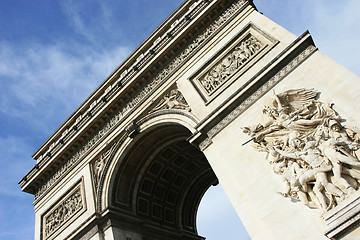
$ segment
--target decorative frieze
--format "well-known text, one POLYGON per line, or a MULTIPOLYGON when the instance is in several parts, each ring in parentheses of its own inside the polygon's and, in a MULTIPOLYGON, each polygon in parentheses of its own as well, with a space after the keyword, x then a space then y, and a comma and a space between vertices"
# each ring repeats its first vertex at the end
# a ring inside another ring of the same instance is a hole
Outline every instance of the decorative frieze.
POLYGON ((99 140, 106 136, 114 127, 119 125, 137 106, 147 99, 149 95, 168 79, 172 74, 176 70, 204 44, 210 39, 212 35, 221 30, 222 26, 228 21, 235 16, 238 11, 240 11, 247 2, 246 0, 239 0, 232 4, 211 24, 206 28, 177 56, 169 61, 169 64, 166 66, 152 79, 142 88, 135 93, 126 103, 101 126, 99 130, 89 137, 85 144, 84 144, 58 168, 58 170, 39 187, 35 194, 35 201, 49 189, 76 164, 95 146, 100 142, 99 140))
POLYGON ((49 209, 45 215, 43 215, 41 219, 42 223, 42 231, 43 239, 47 239, 53 235, 58 230, 63 226, 68 223, 76 217, 74 216, 78 216, 86 210, 85 196, 84 195, 83 181, 80 181, 73 189, 63 196, 60 199, 57 204, 56 204, 49 209))
POLYGON ((208 95, 210 95, 226 81, 230 78, 230 76, 243 66, 261 50, 264 44, 255 37, 250 34, 246 38, 241 41, 235 48, 218 63, 203 76, 199 80, 202 86, 205 90, 208 95))
POLYGON ((221 90, 228 86, 237 79, 258 60, 268 52, 278 41, 258 28, 254 24, 250 23, 244 28, 220 50, 214 54, 214 56, 201 67, 194 75, 190 77, 190 80, 203 98, 205 102, 207 102, 214 98, 214 93, 220 94, 221 90))

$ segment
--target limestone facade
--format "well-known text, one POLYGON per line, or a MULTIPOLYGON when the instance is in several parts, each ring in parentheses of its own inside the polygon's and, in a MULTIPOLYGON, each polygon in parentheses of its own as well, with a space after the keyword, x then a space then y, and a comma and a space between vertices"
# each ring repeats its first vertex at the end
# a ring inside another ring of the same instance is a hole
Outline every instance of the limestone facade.
MULTIPOLYGON (((23 190, 35 195, 34 205, 36 216, 35 239, 122 239, 131 240, 154 239, 204 239, 196 231, 196 211, 202 197, 208 187, 221 182, 239 216, 253 239, 353 239, 358 233, 358 179, 354 175, 350 183, 353 189, 351 194, 344 188, 339 188, 343 196, 334 196, 336 203, 328 209, 330 199, 324 195, 331 191, 325 187, 318 191, 325 196, 323 205, 311 199, 312 191, 305 192, 308 201, 319 205, 315 208, 309 208, 296 199, 291 200, 283 195, 284 176, 275 173, 264 152, 253 147, 278 129, 260 136, 243 133, 243 128, 262 122, 266 99, 274 100, 274 93, 285 107, 286 103, 282 94, 299 89, 315 89, 317 93, 310 98, 312 102, 333 103, 332 109, 341 119, 341 128, 353 131, 352 151, 356 151, 358 141, 360 106, 354 103, 360 99, 358 77, 318 51, 308 31, 297 37, 259 13, 251 1, 243 0, 200 1, 190 0, 185 2, 123 63, 97 89, 34 154, 37 164, 19 183, 23 190)), ((292 161, 294 152, 276 146, 271 149, 282 155, 281 161, 292 161)), ((307 115, 299 109, 306 105, 300 105, 296 110, 300 120, 311 120, 316 114, 314 109, 307 115)), ((306 186, 313 190, 315 181, 322 178, 315 177, 297 188, 306 186)), ((345 161, 339 165, 357 171, 345 161)), ((327 174, 329 180, 335 163, 329 163, 331 167, 327 174)), ((289 140, 291 131, 282 134, 289 140)), ((305 95, 299 91, 290 96, 305 95)), ((349 175, 348 171, 341 171, 341 175, 349 175)), ((282 125, 281 130, 288 129, 288 125, 282 125)), ((280 112, 280 105, 273 109, 280 112)), ((330 182, 336 187, 336 179, 330 182)), ((271 142, 265 140, 268 148, 271 142)), ((326 155, 325 150, 318 154, 326 155)))

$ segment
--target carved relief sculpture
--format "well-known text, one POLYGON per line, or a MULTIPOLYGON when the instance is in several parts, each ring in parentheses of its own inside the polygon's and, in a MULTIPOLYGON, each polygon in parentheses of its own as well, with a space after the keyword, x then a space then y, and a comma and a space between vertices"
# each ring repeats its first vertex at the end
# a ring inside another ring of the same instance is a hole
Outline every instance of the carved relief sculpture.
POLYGON ((255 64, 269 52, 279 42, 277 39, 263 31, 253 23, 250 23, 245 26, 234 36, 220 49, 213 53, 209 59, 202 63, 202 66, 194 73, 189 78, 190 82, 192 83, 207 104, 209 102, 231 85, 234 81, 239 79, 249 68, 255 64))
POLYGON ((189 106, 185 99, 181 93, 178 89, 173 89, 168 93, 164 95, 164 96, 156 106, 155 108, 150 111, 150 113, 163 109, 178 109, 187 111, 191 111, 189 106))
POLYGON ((52 235, 52 234, 66 223, 78 213, 82 210, 85 210, 84 195, 83 197, 82 183, 80 182, 72 191, 65 196, 61 198, 60 202, 50 209, 46 215, 42 217, 43 227, 43 234, 45 240, 52 235))
POLYGON ((108 150, 100 155, 93 163, 93 168, 94 184, 96 189, 99 185, 101 175, 104 170, 105 165, 107 161, 109 158, 111 152, 114 147, 114 146, 108 150))
POLYGON ((239 69, 261 50, 264 44, 259 41, 256 37, 250 34, 245 38, 240 43, 213 68, 204 75, 200 80, 201 84, 208 94, 210 94, 216 89, 233 74, 239 69))
POLYGON ((360 173, 360 162, 357 156, 360 140, 360 134, 342 125, 343 120, 332 108, 332 104, 323 103, 317 100, 318 93, 312 89, 297 89, 287 91, 280 94, 273 94, 273 98, 268 105, 264 107, 263 113, 266 120, 256 126, 244 127, 243 131, 251 136, 255 148, 259 151, 267 152, 267 160, 272 164, 274 173, 280 175, 284 182, 283 196, 298 200, 312 208, 319 208, 323 213, 336 206, 359 187, 360 173))

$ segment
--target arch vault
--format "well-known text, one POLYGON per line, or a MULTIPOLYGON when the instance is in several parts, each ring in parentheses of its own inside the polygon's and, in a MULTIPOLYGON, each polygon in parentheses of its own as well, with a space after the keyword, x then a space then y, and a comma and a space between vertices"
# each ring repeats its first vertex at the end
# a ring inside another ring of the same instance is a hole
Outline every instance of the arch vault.
POLYGON ((113 226, 111 230, 121 232, 128 235, 145 236, 149 239, 203 239, 197 235, 196 224, 196 212, 202 196, 210 185, 217 184, 217 179, 203 153, 188 142, 187 138, 191 136, 191 132, 176 119, 176 114, 165 114, 157 121, 151 118, 139 126, 140 131, 133 139, 114 150, 113 159, 107 160, 110 165, 108 175, 103 179, 109 179, 108 183, 104 185, 103 197, 105 201, 103 209, 110 209, 113 226), (175 123, 168 119, 176 120, 175 123))

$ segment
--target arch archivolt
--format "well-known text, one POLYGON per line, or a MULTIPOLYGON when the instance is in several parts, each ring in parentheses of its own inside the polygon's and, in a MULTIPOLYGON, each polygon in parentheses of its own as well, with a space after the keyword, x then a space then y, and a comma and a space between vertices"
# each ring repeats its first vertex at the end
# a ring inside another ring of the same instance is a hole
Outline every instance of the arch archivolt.
MULTIPOLYGON (((111 149, 111 153, 109 154, 109 158, 102 174, 101 179, 99 183, 99 187, 97 191, 97 207, 98 212, 100 212, 108 207, 109 197, 107 192, 113 185, 113 178, 111 177, 117 169, 116 163, 112 160, 117 159, 117 163, 119 164, 127 154, 132 145, 134 145, 134 139, 129 137, 129 134, 125 132, 117 138, 116 142, 111 149)), ((191 113, 181 110, 171 109, 173 110, 161 110, 150 114, 141 119, 135 123, 138 132, 143 134, 144 133, 155 127, 163 126, 168 125, 180 125, 186 128, 192 133, 196 131, 195 127, 198 122, 197 120, 191 113)))
POLYGON ((158 125, 169 124, 178 124, 186 128, 192 133, 196 132, 196 126, 199 122, 194 115, 189 112, 182 110, 174 109, 166 110, 161 110, 150 114, 140 120, 137 124, 138 124, 141 131, 145 131, 150 128, 158 125))
POLYGON ((198 122, 189 112, 175 109, 165 109, 150 114, 132 124, 136 130, 136 134, 131 136, 127 133, 119 137, 115 144, 111 148, 106 165, 100 179, 97 192, 97 209, 100 214, 109 208, 119 213, 127 212, 141 219, 146 219, 151 221, 166 222, 169 228, 174 228, 180 231, 185 231, 196 234, 196 211, 202 196, 210 185, 217 183, 217 179, 205 157, 199 150, 185 140, 196 131, 195 127, 198 122))
POLYGON ((189 112, 175 109, 166 109, 152 113, 132 124, 136 130, 136 134, 131 136, 127 133, 119 137, 117 141, 113 146, 100 180, 97 192, 97 209, 100 214, 108 209, 119 214, 125 213, 139 219, 154 222, 154 224, 165 223, 169 229, 175 229, 180 232, 184 231, 196 235, 196 214, 199 203, 203 195, 210 185, 217 184, 217 179, 203 153, 189 143, 186 139, 196 131, 195 127, 198 122, 189 112))

